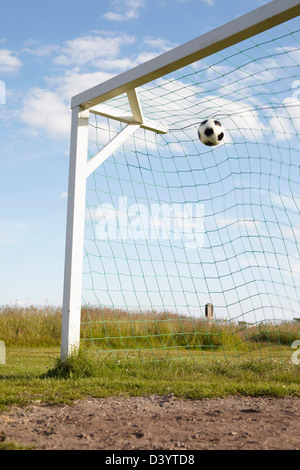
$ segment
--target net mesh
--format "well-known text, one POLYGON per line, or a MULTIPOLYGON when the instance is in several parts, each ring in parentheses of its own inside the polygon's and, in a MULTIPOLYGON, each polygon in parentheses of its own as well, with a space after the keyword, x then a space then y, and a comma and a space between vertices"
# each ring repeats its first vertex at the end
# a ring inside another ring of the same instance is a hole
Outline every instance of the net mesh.
MULTIPOLYGON (((291 357, 291 345, 299 336, 299 300, 300 258, 298 241, 300 234, 299 136, 300 124, 300 31, 297 18, 137 89, 144 117, 168 126, 168 133, 160 134, 140 128, 87 179, 87 191, 81 339, 85 347, 103 357, 111 356, 115 360, 143 361, 192 357, 291 357), (197 130, 199 123, 210 117, 217 118, 225 128, 225 142, 216 147, 205 147, 198 139, 197 130), (213 304, 213 317, 205 315, 207 304, 213 304)), ((115 120, 90 114, 89 159, 126 126, 115 120)), ((122 95, 106 103, 110 108, 130 113, 127 95, 122 95)))

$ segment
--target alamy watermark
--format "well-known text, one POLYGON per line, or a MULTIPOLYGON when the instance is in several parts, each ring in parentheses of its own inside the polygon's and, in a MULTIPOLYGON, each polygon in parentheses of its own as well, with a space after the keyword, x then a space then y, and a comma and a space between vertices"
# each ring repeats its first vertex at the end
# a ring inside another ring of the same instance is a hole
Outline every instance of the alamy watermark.
POLYGON ((1 80, 0 81, 0 105, 5 105, 6 103, 6 89, 5 82, 1 80))
POLYGON ((96 231, 98 239, 103 240, 129 239, 138 240, 166 240, 181 241, 186 249, 202 248, 204 240, 204 205, 195 203, 177 204, 157 204, 147 205, 139 203, 129 205, 128 200, 126 196, 120 196, 118 202, 117 208, 111 204, 103 204, 98 207, 94 216, 97 221, 96 231))
POLYGON ((292 355, 292 362, 297 365, 299 365, 300 363, 300 340, 296 340, 291 344, 292 349, 296 349, 295 350, 292 355))

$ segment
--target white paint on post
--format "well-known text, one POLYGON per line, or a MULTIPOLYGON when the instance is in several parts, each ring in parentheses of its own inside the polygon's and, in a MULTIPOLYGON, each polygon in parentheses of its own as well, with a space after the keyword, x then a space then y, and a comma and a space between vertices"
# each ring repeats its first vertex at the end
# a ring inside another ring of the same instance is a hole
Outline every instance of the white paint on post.
POLYGON ((144 118, 142 123, 135 121, 133 115, 129 114, 125 115, 123 110, 115 109, 103 104, 102 104, 90 109, 90 113, 102 116, 119 121, 124 123, 131 124, 140 124, 140 128, 146 129, 152 131, 156 133, 165 134, 168 132, 168 127, 161 123, 150 119, 144 118))
POLYGON ((129 114, 124 114, 123 110, 117 108, 113 108, 104 104, 101 104, 97 106, 89 109, 90 113, 113 119, 121 122, 128 123, 134 123, 133 115, 129 114))
POLYGON ((85 202, 86 190, 86 175, 88 140, 88 111, 83 110, 81 107, 76 107, 72 111, 71 137, 70 152, 69 175, 67 221, 64 284, 61 347, 61 358, 67 357, 78 349, 80 341, 82 270, 84 238, 85 202))
POLYGON ((140 104, 136 89, 132 89, 127 92, 127 95, 132 113, 133 118, 135 122, 142 124, 144 119, 143 120, 143 115, 140 104))
POLYGON ((89 160, 87 165, 86 172, 86 177, 93 173, 110 155, 119 148, 140 126, 139 124, 128 124, 124 129, 117 134, 109 143, 89 160))

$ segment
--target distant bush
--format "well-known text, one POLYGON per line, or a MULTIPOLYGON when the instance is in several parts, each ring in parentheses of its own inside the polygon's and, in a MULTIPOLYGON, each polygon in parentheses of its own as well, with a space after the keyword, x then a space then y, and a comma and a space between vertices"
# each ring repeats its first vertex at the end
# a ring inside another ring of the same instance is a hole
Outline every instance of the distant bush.
POLYGON ((251 327, 248 332, 249 339, 258 343, 261 342, 270 343, 280 345, 291 345, 295 340, 299 339, 300 325, 296 322, 290 322, 282 321, 284 322, 274 323, 270 322, 266 323, 261 323, 255 327, 251 327))

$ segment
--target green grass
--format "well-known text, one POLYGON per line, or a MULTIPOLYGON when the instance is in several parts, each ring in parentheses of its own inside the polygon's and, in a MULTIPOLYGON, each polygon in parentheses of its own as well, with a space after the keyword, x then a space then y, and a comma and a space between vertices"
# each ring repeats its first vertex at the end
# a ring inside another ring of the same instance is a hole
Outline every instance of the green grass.
POLYGON ((4 341, 7 346, 42 347, 59 346, 60 342, 61 328, 61 309, 52 307, 41 307, 31 306, 23 308, 12 306, 5 306, 0 309, 0 340, 4 341))
POLYGON ((34 450, 34 447, 32 446, 27 446, 13 442, 7 442, 5 439, 5 434, 3 437, 3 442, 0 442, 0 451, 3 450, 34 450))
POLYGON ((234 395, 269 396, 300 396, 300 366, 292 363, 291 342, 299 338, 299 323, 289 323, 245 326, 241 324, 209 323, 191 318, 181 318, 166 312, 162 314, 151 312, 129 314, 123 311, 91 309, 83 312, 82 334, 85 346, 77 356, 71 357, 66 361, 60 361, 61 309, 31 307, 25 308, 3 307, 0 311, 0 339, 6 342, 6 365, 0 365, 0 409, 5 409, 13 405, 23 406, 33 403, 65 404, 77 399, 88 397, 106 397, 114 395, 140 395, 173 393, 176 397, 196 399, 234 395))
POLYGON ((0 365, 0 409, 5 409, 13 405, 23 406, 34 403, 71 404, 73 400, 89 397, 105 397, 117 395, 130 396, 173 393, 176 397, 198 399, 212 397, 225 397, 231 395, 264 396, 300 396, 300 371, 298 366, 289 361, 283 363, 278 361, 234 360, 229 362, 214 359, 210 361, 193 359, 136 363, 131 364, 106 360, 102 363, 83 352, 63 363, 59 358, 59 349, 43 348, 23 349, 11 347, 7 349, 7 365, 0 365))

